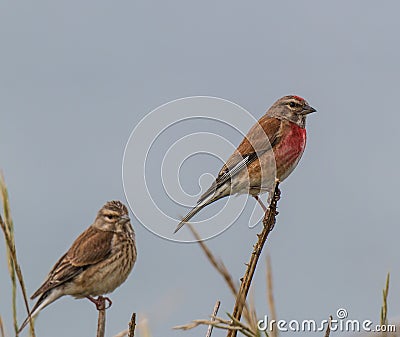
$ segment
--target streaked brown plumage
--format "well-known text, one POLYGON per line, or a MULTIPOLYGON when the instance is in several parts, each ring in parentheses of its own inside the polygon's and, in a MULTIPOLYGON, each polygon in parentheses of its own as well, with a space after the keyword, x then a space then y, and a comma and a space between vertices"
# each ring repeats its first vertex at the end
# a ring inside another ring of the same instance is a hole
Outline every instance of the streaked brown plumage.
POLYGON ((92 297, 110 293, 125 281, 130 273, 136 260, 135 236, 131 225, 126 206, 119 201, 109 201, 99 211, 93 224, 82 233, 74 242, 69 250, 56 263, 39 289, 32 295, 31 299, 41 296, 31 311, 30 315, 21 326, 20 331, 26 326, 30 317, 34 317, 42 309, 62 296, 69 295, 79 298, 87 298, 96 303, 92 297))

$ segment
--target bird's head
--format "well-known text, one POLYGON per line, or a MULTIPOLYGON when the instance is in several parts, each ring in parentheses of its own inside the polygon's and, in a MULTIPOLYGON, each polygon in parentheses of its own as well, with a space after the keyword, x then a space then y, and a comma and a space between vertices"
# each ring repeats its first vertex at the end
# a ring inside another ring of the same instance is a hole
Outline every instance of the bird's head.
POLYGON ((119 201, 109 201, 100 209, 94 222, 93 226, 101 230, 114 232, 118 233, 123 232, 132 232, 130 221, 127 208, 124 204, 119 201))
POLYGON ((305 127, 305 121, 307 115, 316 111, 315 109, 308 104, 306 100, 301 97, 294 95, 289 95, 283 97, 276 101, 266 113, 269 116, 290 121, 298 125, 303 128, 305 127))

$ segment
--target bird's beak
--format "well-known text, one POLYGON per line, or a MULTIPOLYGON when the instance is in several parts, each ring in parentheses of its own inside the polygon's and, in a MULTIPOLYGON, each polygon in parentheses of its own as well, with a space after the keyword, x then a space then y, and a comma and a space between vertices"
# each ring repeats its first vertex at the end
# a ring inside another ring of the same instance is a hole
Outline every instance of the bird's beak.
POLYGON ((312 107, 308 105, 305 105, 303 108, 302 112, 300 112, 304 115, 311 114, 309 113, 317 112, 315 111, 317 110, 312 107))
POLYGON ((130 219, 128 215, 125 215, 121 217, 119 221, 121 224, 124 224, 130 221, 130 219))

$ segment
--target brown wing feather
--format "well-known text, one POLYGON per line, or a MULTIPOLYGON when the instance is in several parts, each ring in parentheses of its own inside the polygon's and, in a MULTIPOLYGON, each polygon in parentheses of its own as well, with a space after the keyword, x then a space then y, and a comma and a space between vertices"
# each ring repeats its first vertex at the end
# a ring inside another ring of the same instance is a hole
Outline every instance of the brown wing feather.
POLYGON ((239 163, 244 157, 249 156, 255 153, 262 153, 272 148, 280 136, 281 121, 278 119, 264 115, 249 131, 238 147, 228 159, 220 171, 218 176, 222 175, 239 163))
POLYGON ((112 247, 113 232, 105 232, 91 226, 78 237, 66 254, 61 257, 51 270, 47 278, 39 289, 32 295, 32 299, 45 292, 64 283, 79 274, 83 270, 89 266, 97 263, 105 259, 110 254, 112 247))
POLYGON ((202 202, 222 184, 222 176, 233 168, 247 156, 256 158, 256 155, 266 152, 274 146, 281 136, 281 120, 265 115, 249 130, 249 131, 238 147, 228 159, 221 169, 215 181, 205 193, 199 198, 198 203, 202 202))
POLYGON ((111 251, 112 240, 114 233, 107 231, 103 231, 91 226, 83 233, 77 238, 67 253, 67 255, 71 263, 75 266, 84 266, 93 264, 97 263, 101 261, 108 256, 111 251))

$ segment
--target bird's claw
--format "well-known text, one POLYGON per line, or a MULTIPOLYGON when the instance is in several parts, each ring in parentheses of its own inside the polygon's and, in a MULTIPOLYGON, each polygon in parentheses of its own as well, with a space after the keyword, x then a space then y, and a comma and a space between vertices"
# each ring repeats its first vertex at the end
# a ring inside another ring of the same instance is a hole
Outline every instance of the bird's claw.
POLYGON ((93 303, 96 305, 96 309, 100 311, 101 310, 105 310, 111 307, 112 303, 112 302, 108 297, 98 296, 97 299, 94 298, 90 296, 87 296, 87 300, 88 299, 93 303), (108 305, 106 307, 106 303, 107 301, 108 305))
POLYGON ((107 309, 111 307, 112 306, 112 302, 110 298, 106 297, 104 297, 105 302, 109 303, 108 304, 108 306, 105 306, 105 309, 107 309))

